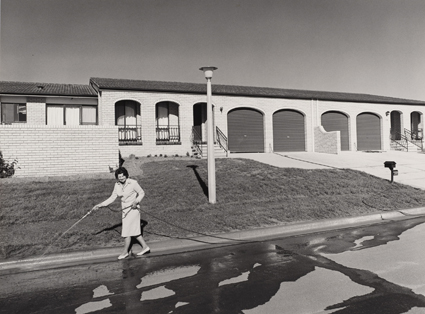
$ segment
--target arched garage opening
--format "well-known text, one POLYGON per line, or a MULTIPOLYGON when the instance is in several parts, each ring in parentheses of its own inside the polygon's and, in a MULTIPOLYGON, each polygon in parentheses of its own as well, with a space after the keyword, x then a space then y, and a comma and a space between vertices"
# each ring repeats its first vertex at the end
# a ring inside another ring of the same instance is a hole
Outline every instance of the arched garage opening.
POLYGON ((341 151, 349 151, 349 135, 348 116, 343 113, 335 111, 330 111, 325 113, 321 117, 321 124, 326 131, 329 132, 336 131, 340 131, 341 143, 341 151))
POLYGON ((357 116, 356 122, 357 128, 357 150, 361 151, 370 150, 381 150, 381 123, 380 118, 378 115, 371 113, 362 113, 357 116))
POLYGON ((292 110, 281 110, 274 113, 273 116, 273 141, 274 151, 282 152, 301 151, 305 151, 305 128, 304 115, 298 111, 292 110))
POLYGON ((264 152, 264 133, 263 114, 257 110, 246 108, 239 108, 233 110, 228 113, 228 146, 230 152, 264 152))

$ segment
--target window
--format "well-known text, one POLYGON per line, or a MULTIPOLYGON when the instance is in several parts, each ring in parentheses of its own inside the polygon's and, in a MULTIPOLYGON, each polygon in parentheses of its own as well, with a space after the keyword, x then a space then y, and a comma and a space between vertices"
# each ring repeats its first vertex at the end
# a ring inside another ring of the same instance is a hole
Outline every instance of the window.
POLYGON ((165 144, 180 143, 180 137, 179 114, 179 109, 178 104, 171 102, 164 101, 156 104, 156 142, 159 144, 165 144))
POLYGON ((135 144, 139 145, 142 144, 142 131, 140 123, 140 104, 134 101, 130 100, 121 100, 116 103, 115 108, 115 121, 118 126, 119 136, 119 143, 122 145, 131 145, 135 144))
POLYGON ((96 125, 97 123, 97 108, 93 106, 84 106, 80 109, 82 110, 81 112, 82 124, 87 125, 96 125))
POLYGON ((97 125, 97 106, 83 106, 61 105, 47 105, 47 125, 97 125))
POLYGON ((130 126, 132 127, 137 125, 137 116, 140 115, 140 108, 139 104, 133 101, 120 101, 116 103, 115 110, 116 125, 121 126, 130 126))
POLYGON ((25 123, 27 120, 27 111, 26 104, 5 103, 1 103, 1 122, 5 124, 18 123, 25 123))

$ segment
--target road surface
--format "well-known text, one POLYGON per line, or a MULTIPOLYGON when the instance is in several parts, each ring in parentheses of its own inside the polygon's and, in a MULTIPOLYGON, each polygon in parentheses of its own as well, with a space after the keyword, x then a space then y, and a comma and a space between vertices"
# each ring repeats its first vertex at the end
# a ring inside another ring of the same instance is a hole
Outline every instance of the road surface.
POLYGON ((118 261, 1 275, 0 300, 0 313, 145 313, 154 314, 183 313, 187 314, 222 313, 243 314, 269 313, 337 313, 341 314, 369 313, 378 314, 425 313, 425 257, 423 246, 425 235, 425 217, 412 218, 399 221, 384 221, 374 225, 271 240, 245 243, 185 253, 157 256, 153 253, 145 257, 118 261))

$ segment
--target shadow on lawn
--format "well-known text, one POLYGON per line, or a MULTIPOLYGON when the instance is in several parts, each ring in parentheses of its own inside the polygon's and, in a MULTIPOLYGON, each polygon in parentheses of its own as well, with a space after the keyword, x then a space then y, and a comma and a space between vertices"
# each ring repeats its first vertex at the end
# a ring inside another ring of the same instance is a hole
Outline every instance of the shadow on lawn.
POLYGON ((208 188, 207 186, 200 176, 196 169, 199 167, 196 165, 189 165, 186 167, 191 168, 192 168, 199 183, 202 189, 204 194, 208 197, 208 188))

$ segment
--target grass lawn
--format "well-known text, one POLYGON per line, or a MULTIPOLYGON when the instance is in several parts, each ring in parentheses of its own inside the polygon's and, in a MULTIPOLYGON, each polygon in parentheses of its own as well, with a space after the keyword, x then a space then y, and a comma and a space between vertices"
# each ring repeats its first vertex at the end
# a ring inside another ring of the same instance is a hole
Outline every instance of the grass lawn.
MULTIPOLYGON (((207 161, 183 157, 179 158, 149 158, 129 159, 123 164, 130 171, 130 176, 138 180, 146 194, 141 208, 148 213, 141 216, 149 223, 144 229, 145 239, 149 242, 175 237, 197 236, 196 232, 216 233, 330 218, 355 216, 383 211, 420 207, 425 203, 425 191, 385 180, 355 170, 310 170, 290 168, 279 168, 244 159, 216 159, 217 204, 209 204, 207 195, 207 161), (148 215, 149 213, 191 231, 177 228, 148 215)), ((64 232, 87 213, 94 205, 108 198, 113 189, 114 175, 76 178, 53 178, 38 181, 14 178, 0 180, 0 233, 1 259, 37 256, 47 253, 65 252, 123 245, 123 240, 120 236, 121 220, 119 209, 119 200, 109 207, 114 210, 104 208, 90 215, 61 237, 64 232)))

